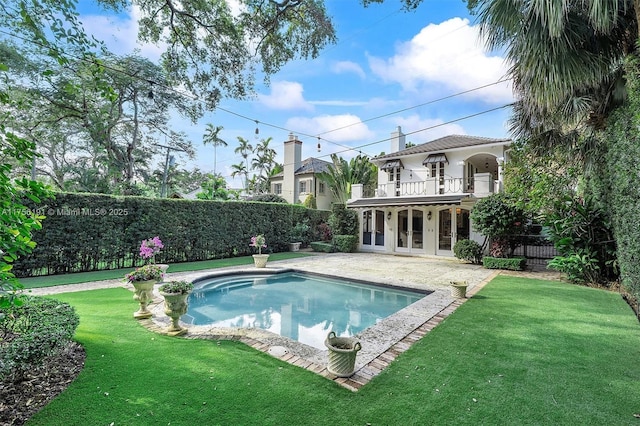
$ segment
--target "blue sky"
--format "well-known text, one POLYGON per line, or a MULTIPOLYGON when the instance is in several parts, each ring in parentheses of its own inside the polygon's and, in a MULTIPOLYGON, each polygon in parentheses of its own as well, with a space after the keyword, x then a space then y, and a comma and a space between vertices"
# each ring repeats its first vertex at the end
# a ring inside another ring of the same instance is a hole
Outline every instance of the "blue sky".
MULTIPOLYGON (((260 138, 273 137, 272 145, 278 153, 278 160, 282 162, 283 144, 291 131, 303 142, 303 158, 314 157, 328 160, 332 152, 349 159, 360 152, 374 156, 389 149, 389 134, 400 125, 408 141, 418 144, 449 134, 464 134, 487 137, 506 137, 509 110, 504 108, 481 114, 514 101, 508 83, 496 84, 458 96, 451 96, 497 82, 506 75, 507 65, 499 53, 485 51, 474 22, 462 0, 427 0, 414 12, 402 12, 400 1, 392 0, 365 8, 356 0, 326 0, 327 8, 334 21, 339 42, 323 50, 317 59, 292 62, 271 78, 270 87, 259 86, 256 99, 245 101, 223 100, 218 110, 206 113, 196 125, 176 118, 171 126, 188 134, 197 150, 197 157, 193 160, 178 158, 179 164, 188 169, 197 167, 204 171, 213 171, 213 147, 201 145, 206 123, 225 127, 219 136, 230 145, 217 148, 217 171, 226 177, 231 187, 240 187, 240 182, 230 178, 230 166, 242 159, 233 152, 239 136, 249 139, 255 146, 256 119, 260 138), (317 135, 321 137, 321 152, 317 151, 317 135), (473 114, 480 114, 473 118, 459 120, 473 114)), ((89 32, 106 43, 113 52, 126 55, 137 48, 143 56, 156 60, 161 50, 155 46, 136 44, 136 9, 117 16, 95 9, 83 10, 81 18, 89 32)))

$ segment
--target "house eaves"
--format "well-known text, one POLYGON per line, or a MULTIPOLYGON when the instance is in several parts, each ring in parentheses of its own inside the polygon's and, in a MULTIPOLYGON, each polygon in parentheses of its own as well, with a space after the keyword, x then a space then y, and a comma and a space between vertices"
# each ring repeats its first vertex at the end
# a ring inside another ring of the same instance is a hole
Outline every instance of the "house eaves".
POLYGON ((407 156, 417 154, 423 154, 443 152, 447 151, 449 152, 476 146, 492 146, 509 144, 511 140, 507 138, 503 139, 489 138, 473 136, 459 135, 450 135, 435 140, 411 147, 397 152, 379 156, 372 159, 373 163, 407 156))

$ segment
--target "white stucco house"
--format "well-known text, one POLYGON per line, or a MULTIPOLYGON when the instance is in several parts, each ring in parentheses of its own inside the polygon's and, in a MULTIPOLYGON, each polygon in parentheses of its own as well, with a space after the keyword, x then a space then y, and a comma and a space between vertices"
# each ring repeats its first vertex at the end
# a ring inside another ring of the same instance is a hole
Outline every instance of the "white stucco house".
POLYGON ((284 142, 284 157, 283 172, 272 177, 271 182, 271 193, 279 195, 292 204, 303 203, 311 193, 316 199, 317 208, 323 210, 331 210, 331 205, 333 201, 332 193, 325 183, 318 178, 318 174, 325 171, 331 163, 312 157, 302 160, 302 143, 295 135, 290 134, 288 140, 284 142))
POLYGON ((447 136, 409 148, 405 148, 405 136, 399 127, 391 135, 391 152, 371 159, 379 168, 377 189, 371 194, 364 194, 362 185, 352 185, 352 197, 347 203, 347 207, 358 211, 360 223, 360 251, 369 251, 423 255, 453 256, 453 246, 458 240, 468 238, 482 243, 484 238, 471 230, 470 213, 476 201, 501 190, 503 179, 502 168, 508 157, 511 140, 455 135, 447 136))

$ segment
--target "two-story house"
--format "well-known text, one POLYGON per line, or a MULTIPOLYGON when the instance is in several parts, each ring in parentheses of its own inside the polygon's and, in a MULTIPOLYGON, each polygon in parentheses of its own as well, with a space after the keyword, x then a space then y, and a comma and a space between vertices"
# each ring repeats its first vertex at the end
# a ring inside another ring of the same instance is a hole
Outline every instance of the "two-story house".
POLYGON ((279 195, 292 204, 304 202, 310 194, 315 197, 317 208, 324 210, 330 210, 333 199, 332 193, 325 183, 317 177, 318 174, 325 171, 331 163, 312 157, 302 160, 302 143, 295 135, 290 134, 288 140, 284 142, 284 157, 283 172, 276 175, 271 179, 271 192, 275 194, 279 195))
POLYGON ((511 140, 452 135, 407 148, 405 146, 405 136, 399 127, 391 135, 391 153, 373 158, 371 161, 379 167, 378 186, 373 194, 364 194, 362 185, 352 185, 352 197, 346 205, 360 214, 360 250, 423 255, 453 256, 453 246, 458 240, 469 238, 482 243, 484 238, 473 231, 470 221, 470 212, 478 199, 500 191, 502 187, 502 168, 507 158, 511 140))

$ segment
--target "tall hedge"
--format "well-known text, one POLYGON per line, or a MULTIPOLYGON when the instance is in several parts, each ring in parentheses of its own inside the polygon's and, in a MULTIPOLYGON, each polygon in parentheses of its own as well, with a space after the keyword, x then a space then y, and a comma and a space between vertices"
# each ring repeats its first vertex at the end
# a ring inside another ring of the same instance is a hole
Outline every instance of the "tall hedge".
POLYGON ((301 205, 255 202, 166 199, 152 199, 140 197, 117 197, 105 195, 60 193, 44 204, 32 207, 46 216, 42 229, 33 234, 37 245, 32 254, 21 259, 13 266, 16 275, 21 277, 98 270, 135 266, 142 263, 139 253, 140 241, 158 235, 166 246, 155 261, 166 263, 205 260, 253 253, 249 243, 252 235, 265 234, 269 251, 275 252, 288 250, 290 230, 296 225, 306 219, 313 229, 320 223, 327 220, 329 212, 307 209, 301 205))

